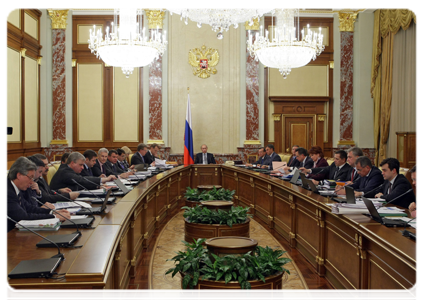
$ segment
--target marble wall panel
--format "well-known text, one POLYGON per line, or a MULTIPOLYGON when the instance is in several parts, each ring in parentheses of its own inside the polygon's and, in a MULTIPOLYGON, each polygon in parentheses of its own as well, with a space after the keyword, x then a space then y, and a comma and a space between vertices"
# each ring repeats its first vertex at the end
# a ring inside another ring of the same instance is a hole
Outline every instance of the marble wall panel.
POLYGON ((65 78, 66 80, 65 71, 65 29, 53 29, 52 32, 53 46, 52 57, 53 61, 52 65, 53 69, 52 76, 53 100, 53 140, 66 140, 66 91, 65 78))
MULTIPOLYGON (((155 60, 150 64, 149 71, 149 140, 162 140, 162 76, 162 57, 155 60)), ((153 30, 150 28, 150 35, 153 30)), ((159 29, 160 33, 162 31, 159 29)))
MULTIPOLYGON (((246 59, 246 140, 259 140, 259 61, 255 61, 249 54, 248 50, 245 51, 247 52, 246 59)), ((251 34, 255 37, 255 30, 251 30, 251 34)), ((248 40, 248 30, 246 33, 248 40)))

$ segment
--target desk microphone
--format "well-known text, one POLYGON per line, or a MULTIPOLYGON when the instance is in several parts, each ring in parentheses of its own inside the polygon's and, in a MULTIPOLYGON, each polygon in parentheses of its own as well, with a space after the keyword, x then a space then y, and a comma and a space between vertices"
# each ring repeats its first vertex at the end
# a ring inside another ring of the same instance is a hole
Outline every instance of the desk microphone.
POLYGON ((25 226, 19 223, 8 216, 7 217, 7 218, 16 224, 29 231, 47 241, 56 246, 58 250, 58 254, 53 256, 52 258, 61 258, 61 260, 64 260, 64 255, 60 252, 60 248, 56 243, 45 237, 32 230, 25 226))
POLYGON ((410 189, 408 190, 402 194, 387 202, 380 206, 378 209, 385 206, 386 205, 394 201, 403 196, 411 191, 413 191, 413 189, 410 189))
POLYGON ((103 200, 91 191, 87 189, 87 188, 80 184, 74 179, 72 178, 71 180, 80 187, 84 188, 82 189, 87 191, 91 194, 96 198, 101 201, 103 201, 103 200))
POLYGON ((55 194, 53 195, 58 195, 65 199, 69 202, 69 201, 74 203, 78 205, 79 207, 88 209, 91 213, 92 215, 93 213, 89 207, 85 207, 81 205, 74 200, 71 199, 64 196, 59 193, 58 193, 54 190, 51 191, 55 194))
POLYGON ((377 187, 373 189, 372 190, 365 193, 360 197, 367 197, 365 195, 369 194, 369 193, 373 192, 381 187, 384 183, 381 184, 377 187))
POLYGON ((411 231, 406 230, 407 225, 412 221, 416 219, 417 218, 412 218, 412 219, 405 223, 404 226, 404 230, 402 231, 402 235, 406 237, 408 237, 413 240, 415 241, 416 240, 416 236, 415 233, 409 232, 411 231))
POLYGON ((92 184, 96 186, 96 188, 98 188, 99 190, 100 186, 98 185, 96 185, 98 184, 90 180, 83 176, 82 178, 92 184))
MULTIPOLYGON (((67 220, 75 225, 77 230, 75 233, 76 233, 81 236, 82 236, 82 234, 79 229, 76 223, 70 219, 69 219, 63 215, 58 212, 58 210, 54 209, 50 209, 67 220)), ((32 197, 33 199, 39 203, 39 204, 44 205, 44 203, 43 203, 34 197, 32 197)))

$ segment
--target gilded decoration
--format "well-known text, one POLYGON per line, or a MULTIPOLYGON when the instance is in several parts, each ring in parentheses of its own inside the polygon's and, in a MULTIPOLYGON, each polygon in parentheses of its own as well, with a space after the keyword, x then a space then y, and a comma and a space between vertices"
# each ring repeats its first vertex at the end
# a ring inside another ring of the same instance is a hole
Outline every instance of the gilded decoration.
POLYGON ((358 13, 341 13, 340 11, 339 16, 340 27, 339 25, 340 31, 342 31, 354 32, 354 23, 357 17, 358 13))
POLYGON ((219 61, 219 55, 217 50, 212 48, 206 48, 204 44, 201 49, 197 48, 190 50, 188 56, 189 61, 188 62, 193 68, 193 74, 198 77, 204 79, 208 78, 212 74, 218 73, 215 67, 219 61))
POLYGON ((52 29, 66 29, 67 23, 66 24, 68 14, 68 10, 48 10, 48 13, 52 21, 52 29))
POLYGON ((163 27, 163 22, 165 15, 165 11, 159 10, 145 10, 146 16, 148 20, 148 25, 149 29, 162 29, 163 27))
POLYGON ((251 22, 247 21, 245 22, 245 26, 246 30, 259 30, 260 26, 260 18, 256 18, 254 19, 253 20, 253 24, 251 25, 248 24, 251 22))

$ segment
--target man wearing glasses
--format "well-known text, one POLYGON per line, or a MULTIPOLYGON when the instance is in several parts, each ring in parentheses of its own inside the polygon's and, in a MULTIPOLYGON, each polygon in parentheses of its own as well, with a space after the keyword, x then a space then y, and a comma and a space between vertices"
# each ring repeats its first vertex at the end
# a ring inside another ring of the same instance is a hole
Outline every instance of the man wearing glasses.
MULTIPOLYGON (((8 188, 8 216, 17 222, 24 220, 28 220, 47 219, 56 217, 65 222, 65 218, 59 215, 55 216, 51 210, 46 208, 42 208, 37 205, 33 205, 26 197, 28 197, 28 193, 23 192, 30 188, 34 181, 35 173, 37 170, 37 166, 25 157, 19 157, 11 167, 8 174, 7 186, 8 188)), ((8 220, 8 231, 12 230, 16 226, 12 221, 8 220)), ((60 213, 67 218, 70 218, 70 213, 66 210, 62 210, 60 213)))

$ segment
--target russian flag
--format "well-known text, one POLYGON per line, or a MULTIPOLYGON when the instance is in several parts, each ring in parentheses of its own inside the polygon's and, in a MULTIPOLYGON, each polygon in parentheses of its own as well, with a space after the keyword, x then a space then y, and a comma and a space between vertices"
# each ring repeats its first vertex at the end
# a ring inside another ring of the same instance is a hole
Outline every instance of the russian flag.
POLYGON ((193 138, 192 125, 191 117, 190 98, 188 93, 187 109, 186 112, 185 132, 184 137, 184 165, 189 165, 194 164, 193 138))

